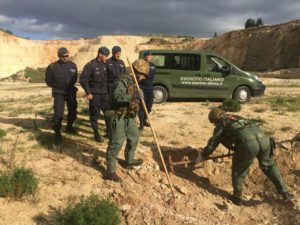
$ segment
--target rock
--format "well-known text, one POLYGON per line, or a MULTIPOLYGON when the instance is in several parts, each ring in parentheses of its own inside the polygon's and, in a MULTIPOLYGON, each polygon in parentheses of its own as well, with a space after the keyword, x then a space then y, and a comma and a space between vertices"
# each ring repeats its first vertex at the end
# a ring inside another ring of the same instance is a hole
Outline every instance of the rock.
POLYGON ((156 171, 160 171, 160 169, 159 165, 155 164, 154 169, 156 171))
POLYGON ((252 196, 248 195, 244 195, 244 199, 248 201, 252 199, 252 196))
POLYGON ((131 210, 131 206, 127 204, 124 205, 120 207, 122 208, 120 208, 122 212, 127 212, 131 210))
POLYGON ((160 186, 162 190, 164 190, 168 187, 164 184, 161 184, 160 186))
POLYGON ((159 183, 167 185, 169 184, 167 178, 165 177, 159 181, 161 182, 159 183))
POLYGON ((176 189, 181 193, 185 195, 189 194, 188 193, 188 191, 186 187, 182 186, 175 186, 176 189))

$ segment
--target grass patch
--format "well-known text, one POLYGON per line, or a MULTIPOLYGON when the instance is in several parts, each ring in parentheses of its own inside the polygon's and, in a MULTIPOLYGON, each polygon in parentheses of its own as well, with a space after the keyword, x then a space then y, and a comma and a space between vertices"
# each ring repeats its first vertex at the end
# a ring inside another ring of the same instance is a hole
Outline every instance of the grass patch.
POLYGON ((264 108, 255 108, 254 107, 253 112, 260 113, 262 113, 266 111, 266 109, 264 108))
POLYGON ((92 195, 86 199, 82 197, 79 203, 75 205, 69 204, 64 210, 60 211, 61 210, 56 210, 54 217, 55 224, 60 225, 102 225, 120 225, 120 220, 119 211, 116 205, 111 200, 107 199, 100 199, 97 195, 92 195))
POLYGON ((38 181, 33 172, 31 169, 21 168, 16 168, 15 170, 10 173, 7 171, 1 173, 0 176, 0 196, 3 197, 13 197, 19 199, 21 199, 24 195, 33 194, 36 192, 38 185, 38 181))
POLYGON ((220 107, 222 109, 227 112, 239 112, 241 110, 241 106, 240 102, 236 101, 238 100, 230 99, 226 99, 226 101, 225 99, 220 107))
POLYGON ((284 109, 290 112, 295 112, 300 111, 300 97, 298 96, 294 97, 272 97, 266 100, 269 102, 271 106, 273 111, 281 111, 284 109))

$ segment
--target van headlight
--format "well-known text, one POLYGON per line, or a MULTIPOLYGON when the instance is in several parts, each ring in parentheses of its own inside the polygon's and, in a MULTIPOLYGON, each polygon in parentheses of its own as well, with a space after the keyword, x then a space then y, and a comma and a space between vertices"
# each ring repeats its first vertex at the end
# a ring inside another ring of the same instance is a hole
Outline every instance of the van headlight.
POLYGON ((254 75, 254 79, 259 82, 263 82, 262 81, 257 75, 254 75))

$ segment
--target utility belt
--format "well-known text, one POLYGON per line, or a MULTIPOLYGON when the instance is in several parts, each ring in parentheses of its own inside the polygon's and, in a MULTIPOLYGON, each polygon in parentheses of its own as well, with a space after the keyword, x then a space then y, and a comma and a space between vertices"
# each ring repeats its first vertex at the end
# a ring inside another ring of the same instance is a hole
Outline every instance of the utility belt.
POLYGON ((136 113, 132 111, 128 111, 127 107, 126 109, 121 109, 123 108, 116 110, 115 109, 115 114, 116 114, 118 118, 135 118, 137 114, 136 113))

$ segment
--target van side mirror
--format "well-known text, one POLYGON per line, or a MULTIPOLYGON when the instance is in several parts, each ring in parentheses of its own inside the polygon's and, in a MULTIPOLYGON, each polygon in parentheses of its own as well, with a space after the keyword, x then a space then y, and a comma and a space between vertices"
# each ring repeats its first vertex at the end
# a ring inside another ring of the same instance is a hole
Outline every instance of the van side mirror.
POLYGON ((221 73, 228 75, 230 73, 231 69, 231 67, 229 66, 222 66, 221 71, 221 73))

